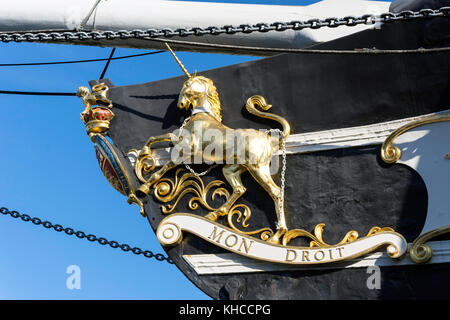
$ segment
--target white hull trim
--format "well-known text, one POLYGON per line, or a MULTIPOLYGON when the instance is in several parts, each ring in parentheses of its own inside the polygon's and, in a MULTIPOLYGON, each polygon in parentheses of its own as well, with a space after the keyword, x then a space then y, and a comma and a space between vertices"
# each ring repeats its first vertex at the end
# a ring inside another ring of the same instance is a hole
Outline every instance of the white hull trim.
MULTIPOLYGON (((391 121, 363 126, 354 127, 296 134, 289 136, 286 142, 286 154, 299 154, 347 148, 377 145, 381 145, 388 136, 394 131, 400 127, 411 122, 433 115, 448 113, 450 110, 446 110, 441 112, 391 121)), ((157 166, 161 166, 169 160, 172 148, 167 148, 163 149, 154 149, 155 158, 158 158, 157 166)), ((135 154, 130 152, 129 158, 134 166, 135 154)), ((277 156, 281 155, 281 151, 278 151, 277 156)))
MULTIPOLYGON (((184 255, 183 257, 186 261, 195 271, 198 275, 217 274, 246 273, 260 272, 283 271, 323 270, 350 268, 366 268, 375 266, 382 267, 394 267, 399 266, 418 265, 410 259, 407 253, 404 258, 398 260, 390 258, 386 252, 375 252, 356 259, 344 262, 337 262, 332 264, 316 265, 305 265, 299 266, 273 263, 250 259, 240 255, 232 253, 191 255, 184 255)), ((426 264, 435 264, 450 263, 450 241, 435 241, 426 243, 433 249, 433 258, 426 264)))

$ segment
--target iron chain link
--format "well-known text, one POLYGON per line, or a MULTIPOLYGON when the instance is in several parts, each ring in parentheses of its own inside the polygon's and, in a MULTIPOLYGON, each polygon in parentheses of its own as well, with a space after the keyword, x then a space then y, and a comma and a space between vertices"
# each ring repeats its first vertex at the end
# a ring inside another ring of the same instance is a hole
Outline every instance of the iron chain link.
POLYGON ((173 260, 171 258, 159 253, 156 254, 149 250, 143 250, 137 247, 132 247, 127 244, 121 244, 116 241, 110 241, 102 237, 98 237, 92 234, 87 235, 82 231, 76 231, 69 227, 65 228, 58 224, 54 224, 49 221, 43 221, 39 218, 35 217, 31 218, 28 214, 21 214, 16 211, 11 211, 4 207, 0 207, 0 213, 4 215, 9 215, 14 218, 19 218, 23 221, 27 222, 31 221, 34 225, 41 225, 48 229, 52 229, 57 232, 63 232, 68 235, 74 235, 80 239, 86 238, 89 242, 97 242, 102 246, 108 245, 112 248, 120 248, 122 251, 127 252, 131 251, 133 254, 146 256, 144 257, 149 258, 154 258, 158 261, 162 261, 166 260, 168 263, 173 264, 173 260))
POLYGON ((281 154, 282 158, 281 179, 281 187, 280 185, 281 192, 280 196, 281 200, 280 209, 281 212, 284 212, 284 206, 285 198, 284 200, 285 192, 285 185, 286 181, 285 176, 287 166, 286 153, 286 138, 283 133, 280 129, 271 129, 267 131, 270 132, 275 132, 281 136, 281 154))
POLYGON ((181 28, 173 30, 169 28, 140 30, 98 31, 77 31, 45 32, 7 33, 0 33, 0 42, 31 42, 54 41, 76 41, 99 40, 134 39, 163 38, 196 36, 213 35, 215 36, 223 34, 231 35, 239 33, 249 34, 254 32, 258 32, 262 33, 272 31, 282 32, 288 30, 319 29, 325 27, 334 28, 342 26, 355 26, 364 24, 369 25, 379 23, 388 23, 400 21, 407 21, 440 17, 450 17, 450 7, 442 7, 438 9, 422 9, 418 11, 412 11, 408 10, 395 13, 390 12, 377 15, 348 16, 341 18, 332 17, 323 19, 311 19, 304 21, 278 22, 270 23, 259 23, 254 25, 244 24, 237 26, 228 25, 221 27, 214 26, 205 28, 198 27, 190 28, 181 28))
MULTIPOLYGON (((208 169, 200 173, 198 173, 185 162, 183 162, 183 163, 188 170, 197 177, 201 177, 205 175, 211 171, 213 169, 217 167, 217 165, 210 166, 208 169)), ((185 126, 189 121, 191 119, 192 115, 188 117, 184 120, 184 121, 179 129, 179 132, 177 138, 180 139, 180 136, 181 138, 185 126)))

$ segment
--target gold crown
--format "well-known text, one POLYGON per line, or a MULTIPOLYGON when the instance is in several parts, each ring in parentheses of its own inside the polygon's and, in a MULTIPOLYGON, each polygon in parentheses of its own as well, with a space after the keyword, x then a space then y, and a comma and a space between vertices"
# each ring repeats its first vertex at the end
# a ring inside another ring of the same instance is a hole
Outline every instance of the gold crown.
POLYGON ((110 121, 114 118, 114 113, 110 109, 102 107, 95 107, 90 109, 87 113, 83 115, 83 119, 82 119, 85 124, 86 129, 88 134, 91 133, 100 133, 105 131, 109 129, 110 121))
POLYGON ((112 106, 112 101, 107 96, 109 89, 104 83, 101 83, 92 87, 92 94, 87 87, 78 87, 77 96, 81 98, 86 109, 81 114, 81 119, 85 125, 88 134, 95 133, 101 133, 107 131, 110 125, 110 121, 114 118, 114 114, 111 110, 112 106), (99 105, 99 102, 109 105, 99 105))

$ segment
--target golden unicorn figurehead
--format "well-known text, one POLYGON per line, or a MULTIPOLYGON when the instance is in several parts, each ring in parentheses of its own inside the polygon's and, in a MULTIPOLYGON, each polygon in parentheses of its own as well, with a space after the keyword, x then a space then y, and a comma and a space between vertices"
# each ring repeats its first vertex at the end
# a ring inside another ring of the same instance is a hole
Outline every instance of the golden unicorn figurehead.
MULTIPOLYGON (((177 103, 178 108, 188 110, 192 107, 193 116, 186 119, 181 128, 190 134, 191 139, 182 139, 174 133, 167 133, 157 136, 150 137, 140 153, 135 166, 135 171, 138 178, 143 183, 135 193, 140 197, 150 194, 151 187, 161 179, 166 172, 184 162, 184 158, 172 156, 160 169, 151 173, 156 162, 150 149, 152 144, 164 141, 172 141, 176 150, 188 150, 188 155, 194 159, 200 159, 201 163, 225 163, 222 172, 226 180, 233 189, 226 202, 206 215, 206 218, 215 221, 221 216, 232 217, 233 205, 244 194, 246 190, 241 180, 241 173, 248 171, 269 195, 274 201, 278 223, 276 232, 263 237, 267 241, 279 244, 282 236, 288 231, 284 210, 284 191, 274 182, 270 173, 270 165, 272 157, 280 145, 284 146, 285 139, 290 135, 290 125, 283 117, 267 112, 271 107, 262 96, 253 96, 247 100, 246 107, 248 112, 259 117, 273 120, 279 123, 283 128, 281 135, 273 137, 270 131, 263 131, 252 129, 232 129, 221 123, 220 103, 216 87, 210 79, 195 74, 191 76, 167 44, 166 45, 188 78, 184 83, 177 103), (195 129, 197 125, 201 128, 213 129, 223 137, 231 137, 231 139, 214 138, 212 144, 204 141, 210 141, 203 137, 204 132, 195 129), (234 140, 241 141, 238 148, 234 145, 234 140), (213 153, 207 149, 215 150, 213 153)), ((168 184, 164 181, 163 194, 167 196, 168 184)), ((208 172, 198 174, 194 172, 188 173, 198 177, 208 172)), ((250 216, 247 212, 246 219, 250 216)))
POLYGON ((206 77, 194 75, 190 75, 189 73, 167 43, 164 43, 169 50, 187 77, 188 78, 184 83, 180 93, 177 105, 178 108, 188 110, 192 106, 193 113, 200 112, 206 112, 220 122, 222 121, 220 102, 217 90, 212 81, 206 77))
POLYGON ((195 76, 190 78, 184 83, 179 96, 178 105, 177 103, 178 108, 188 110, 192 106, 194 112, 206 112, 211 115, 220 122, 222 121, 220 102, 217 90, 212 81, 206 77, 200 76, 195 76))

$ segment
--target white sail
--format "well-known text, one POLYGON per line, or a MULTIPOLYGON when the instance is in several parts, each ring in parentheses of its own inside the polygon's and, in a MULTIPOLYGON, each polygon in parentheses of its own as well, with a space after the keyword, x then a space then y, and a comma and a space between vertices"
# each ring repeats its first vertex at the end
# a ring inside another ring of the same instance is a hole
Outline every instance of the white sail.
MULTIPOLYGON (((22 32, 42 30, 111 30, 156 29, 169 28, 173 29, 184 28, 233 25, 280 22, 303 21, 315 18, 358 16, 366 14, 376 15, 389 11, 390 2, 353 0, 326 0, 307 6, 288 6, 212 3, 199 2, 147 0, 43 0, 39 1, 29 0, 17 0, 4 3, 0 12, 0 32, 22 32)), ((319 42, 328 41, 370 28, 375 25, 360 25, 355 27, 323 28, 318 30, 306 29, 299 31, 292 31, 259 33, 212 36, 170 38, 174 40, 240 46, 287 48, 303 48, 319 42)), ((146 40, 128 39, 126 40, 106 40, 83 42, 82 44, 105 46, 158 49, 163 48, 161 42, 146 40)), ((222 48, 212 48, 189 44, 182 45, 172 44, 175 49, 190 51, 231 52, 222 48)))

